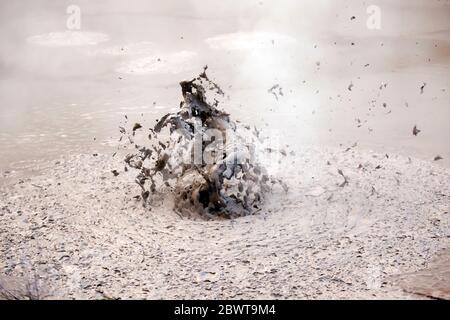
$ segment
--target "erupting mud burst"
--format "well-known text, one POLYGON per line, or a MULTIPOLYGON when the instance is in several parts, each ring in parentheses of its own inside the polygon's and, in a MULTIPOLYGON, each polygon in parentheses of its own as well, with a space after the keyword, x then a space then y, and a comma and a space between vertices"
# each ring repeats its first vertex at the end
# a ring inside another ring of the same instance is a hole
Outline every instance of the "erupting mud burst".
MULTIPOLYGON (((173 192, 176 211, 186 216, 219 217, 230 218, 253 214, 259 211, 265 194, 279 185, 287 192, 287 186, 281 181, 270 176, 260 160, 269 158, 273 159, 274 149, 267 147, 267 139, 262 137, 258 130, 231 120, 230 115, 218 109, 219 97, 224 95, 223 90, 206 76, 206 68, 196 79, 180 82, 183 98, 178 112, 164 115, 149 132, 150 146, 135 145, 137 152, 126 156, 125 161, 127 166, 139 170, 136 180, 142 190, 142 198, 146 206, 156 193, 173 192)), ((145 132, 136 124, 132 131, 132 136, 145 132)), ((128 136, 130 143, 134 144, 132 137, 128 136)), ((286 152, 276 152, 277 156, 286 152)))

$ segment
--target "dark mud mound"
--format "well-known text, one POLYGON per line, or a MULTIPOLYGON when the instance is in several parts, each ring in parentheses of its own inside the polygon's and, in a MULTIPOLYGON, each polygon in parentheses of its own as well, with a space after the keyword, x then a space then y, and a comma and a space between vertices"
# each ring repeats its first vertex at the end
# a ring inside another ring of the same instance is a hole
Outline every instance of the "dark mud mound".
MULTIPOLYGON (((205 217, 224 217, 229 218, 253 214, 260 210, 260 206, 266 193, 277 185, 284 186, 282 182, 269 176, 260 160, 275 151, 265 146, 265 140, 257 129, 232 120, 229 114, 218 109, 219 101, 224 94, 221 88, 207 77, 206 69, 194 80, 180 82, 183 99, 178 112, 165 114, 148 133, 149 146, 135 146, 137 151, 127 156, 125 160, 127 166, 139 170, 136 180, 141 188, 144 205, 149 205, 156 193, 173 192, 176 211, 188 216, 197 215, 205 217)), ((145 133, 140 124, 134 124, 132 135, 145 133)))

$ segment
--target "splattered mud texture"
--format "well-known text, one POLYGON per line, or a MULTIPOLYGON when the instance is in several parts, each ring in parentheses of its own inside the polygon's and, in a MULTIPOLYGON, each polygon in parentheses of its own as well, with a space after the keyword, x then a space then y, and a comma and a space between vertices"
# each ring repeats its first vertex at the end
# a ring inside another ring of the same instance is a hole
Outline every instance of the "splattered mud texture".
POLYGON ((122 160, 106 155, 72 157, 48 164, 42 175, 22 180, 12 172, 8 177, 9 185, 3 185, 0 195, 0 265, 6 276, 26 278, 36 273, 58 298, 185 298, 415 298, 420 297, 404 291, 391 282, 391 276, 411 273, 428 268, 428 263, 442 249, 449 248, 450 171, 432 163, 398 156, 359 152, 356 147, 348 151, 305 147, 296 151, 297 156, 289 162, 289 175, 280 175, 290 187, 289 193, 276 192, 262 205, 260 214, 228 220, 195 220, 179 217, 166 203, 155 204, 150 211, 133 198, 140 188, 132 182, 135 173, 130 170, 115 177, 111 171, 122 166, 122 160))
MULTIPOLYGON (((228 218, 249 215, 259 211, 264 195, 278 185, 288 190, 282 181, 269 176, 258 160, 263 154, 275 151, 262 148, 264 140, 257 129, 246 126, 232 120, 229 114, 218 109, 219 98, 225 94, 219 86, 207 77, 206 68, 196 79, 180 82, 183 98, 178 112, 165 114, 149 131, 143 130, 142 124, 136 123, 125 140, 133 146, 133 153, 126 156, 125 160, 126 166, 140 171, 136 181, 142 189, 142 198, 145 204, 152 203, 156 193, 174 193, 175 211, 188 216, 217 217, 224 217, 228 218), (144 146, 135 143, 135 137, 140 135, 149 136, 144 146)), ((121 133, 127 134, 127 130, 121 126, 121 133)))

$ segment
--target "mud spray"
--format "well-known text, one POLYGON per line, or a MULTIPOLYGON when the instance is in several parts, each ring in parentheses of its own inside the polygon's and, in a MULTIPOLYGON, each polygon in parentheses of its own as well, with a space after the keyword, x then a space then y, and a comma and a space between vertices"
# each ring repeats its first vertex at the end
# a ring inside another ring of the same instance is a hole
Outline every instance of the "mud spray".
POLYGON ((254 214, 260 210, 265 197, 274 188, 282 187, 287 193, 287 186, 279 179, 272 177, 267 171, 262 160, 272 159, 274 154, 286 156, 285 150, 280 151, 268 145, 268 137, 264 137, 259 130, 232 120, 229 114, 219 109, 220 99, 225 95, 220 86, 208 78, 205 67, 203 72, 193 80, 180 82, 183 99, 178 112, 165 114, 155 125, 147 131, 137 122, 129 133, 123 127, 120 132, 127 136, 128 141, 134 145, 134 151, 125 157, 126 169, 131 168, 139 171, 136 180, 142 191, 141 195, 144 206, 150 205, 157 194, 172 194, 174 198, 174 210, 184 216, 209 218, 214 217, 230 218, 254 214), (136 135, 147 135, 144 145, 134 144, 136 135))

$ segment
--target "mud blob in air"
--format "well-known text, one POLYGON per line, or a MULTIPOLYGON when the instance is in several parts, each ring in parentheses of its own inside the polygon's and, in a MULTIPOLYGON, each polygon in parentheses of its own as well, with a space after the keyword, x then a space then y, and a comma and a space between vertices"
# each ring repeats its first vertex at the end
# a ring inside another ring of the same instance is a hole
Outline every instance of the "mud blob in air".
MULTIPOLYGON (((138 152, 130 154, 125 158, 126 166, 139 170, 136 181, 142 189, 142 197, 145 205, 151 203, 154 196, 160 192, 169 191, 174 195, 175 211, 187 216, 220 217, 228 218, 249 215, 259 211, 264 198, 273 187, 280 186, 287 190, 286 186, 280 181, 268 175, 260 160, 268 157, 276 150, 264 147, 264 139, 256 128, 251 128, 232 120, 229 114, 218 109, 218 97, 223 96, 223 92, 219 86, 210 80, 204 71, 196 79, 180 82, 183 98, 178 112, 165 114, 150 131, 148 138, 150 142, 148 146, 133 145, 138 152), (215 96, 212 103, 210 96, 215 96)), ((129 142, 134 145, 133 136, 147 132, 137 123, 128 137, 129 142)), ((125 133, 124 128, 120 130, 125 133)))

